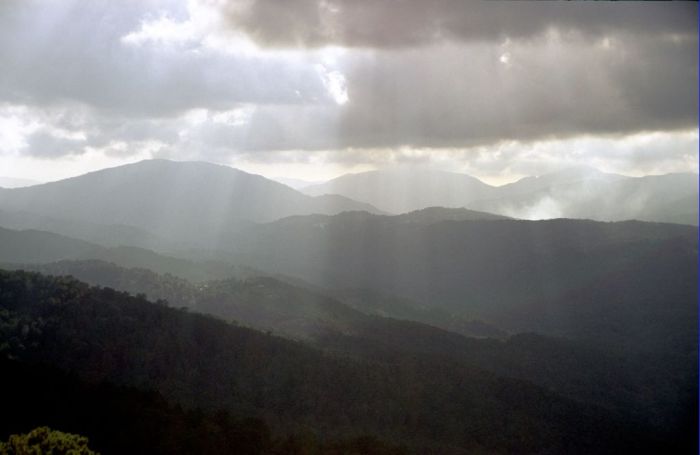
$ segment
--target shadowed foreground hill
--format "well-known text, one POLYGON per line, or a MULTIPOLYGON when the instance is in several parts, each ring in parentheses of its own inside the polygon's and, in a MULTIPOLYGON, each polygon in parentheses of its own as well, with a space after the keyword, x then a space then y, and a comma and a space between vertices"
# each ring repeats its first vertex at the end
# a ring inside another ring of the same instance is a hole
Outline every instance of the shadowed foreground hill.
POLYGON ((370 432, 389 439, 398 438, 415 447, 432 447, 439 453, 467 451, 494 453, 614 453, 660 449, 647 431, 615 418, 603 409, 570 401, 526 382, 507 379, 457 363, 416 356, 397 355, 390 363, 328 355, 305 346, 227 324, 208 317, 175 310, 108 289, 96 289, 67 278, 46 278, 37 274, 0 272, 0 307, 3 319, 0 347, 2 354, 25 362, 54 364, 89 381, 109 380, 119 384, 153 388, 187 406, 224 407, 235 415, 260 415, 277 427, 292 428, 304 423, 326 434, 370 432))
POLYGON ((101 454, 118 455, 139 453, 177 455, 205 454, 290 455, 312 452, 333 455, 353 453, 372 455, 399 455, 407 453, 406 449, 399 446, 388 444, 370 436, 363 436, 340 440, 325 440, 308 431, 289 434, 274 434, 263 420, 255 418, 236 418, 225 410, 208 412, 197 409, 185 409, 166 400, 157 392, 120 386, 104 382, 97 384, 83 381, 54 367, 35 365, 0 359, 0 388, 13 391, 3 401, 3 412, 0 416, 0 439, 43 425, 59 427, 67 431, 89 436, 90 446, 101 454))
MULTIPOLYGON (((648 340, 668 340, 654 348, 662 355, 655 357, 613 354, 608 349, 535 334, 522 334, 509 337, 497 333, 501 339, 469 338, 425 324, 408 320, 404 311, 402 320, 376 316, 375 307, 357 303, 352 308, 325 294, 323 290, 292 285, 270 277, 250 277, 244 280, 229 279, 196 284, 170 276, 162 276, 143 269, 126 269, 99 261, 64 261, 32 268, 44 273, 73 275, 84 281, 166 301, 173 306, 184 306, 253 328, 304 341, 321 349, 391 363, 397 354, 427 356, 460 363, 492 372, 501 376, 526 380, 573 399, 598 405, 617 412, 629 421, 644 422, 666 432, 679 440, 690 440, 692 432, 685 432, 695 411, 697 377, 693 352, 683 352, 684 346, 673 339, 691 330, 677 327, 654 326, 639 320, 630 320, 630 329, 646 331, 648 340)), ((353 294, 353 302, 376 302, 384 308, 400 314, 407 303, 402 299, 393 298, 387 305, 388 296, 376 296, 369 292, 353 294)), ((409 309, 408 316, 426 316, 409 309)), ((600 318, 607 313, 600 309, 600 318)))

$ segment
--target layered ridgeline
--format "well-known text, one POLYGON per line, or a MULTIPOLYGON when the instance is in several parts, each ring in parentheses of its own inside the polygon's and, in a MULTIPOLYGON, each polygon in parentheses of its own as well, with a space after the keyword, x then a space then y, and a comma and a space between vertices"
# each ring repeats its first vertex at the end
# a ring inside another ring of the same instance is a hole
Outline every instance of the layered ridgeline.
POLYGON ((175 162, 163 160, 152 160, 93 172, 73 178, 25 188, 0 189, 0 226, 18 229, 43 229, 88 240, 147 247, 215 247, 221 242, 229 242, 231 236, 241 228, 256 222, 267 222, 291 215, 308 214, 333 214, 349 210, 378 211, 370 205, 353 201, 343 196, 310 197, 279 183, 225 166, 199 162, 175 162))
POLYGON ((695 344, 697 245, 697 228, 682 225, 635 222, 606 223, 576 220, 525 221, 503 220, 438 221, 433 223, 407 223, 400 217, 376 216, 364 213, 347 213, 334 216, 294 217, 259 226, 241 236, 232 252, 220 254, 259 269, 297 277, 317 285, 338 289, 363 288, 409 298, 429 307, 445 309, 460 315, 484 320, 513 331, 531 330, 599 342, 621 350, 648 348, 653 349, 657 342, 682 344, 684 356, 695 344), (636 322, 644 322, 645 330, 640 330, 636 322), (667 337, 668 330, 674 330, 673 337, 667 337))
POLYGON ((698 176, 694 174, 672 174, 653 176, 633 177, 604 173, 585 166, 536 177, 527 177, 513 183, 499 187, 488 185, 471 176, 456 173, 410 168, 374 171, 342 176, 324 183, 305 187, 301 190, 309 195, 338 194, 369 203, 382 210, 392 213, 402 213, 432 206, 463 207, 525 219, 578 218, 613 221, 634 219, 697 225, 698 215, 698 176))
MULTIPOLYGON (((49 233, 30 231, 0 230, 0 264, 48 263, 65 259, 100 259, 128 267, 142 267, 196 281, 242 276, 247 268, 293 277, 323 288, 340 290, 334 295, 353 298, 353 292, 343 290, 366 290, 370 293, 354 293, 356 305, 372 308, 370 296, 387 295, 400 297, 390 315, 418 320, 465 333, 459 327, 461 322, 477 319, 512 332, 533 331, 592 342, 623 352, 648 350, 666 352, 682 357, 691 356, 695 345, 697 229, 689 226, 635 222, 605 223, 572 220, 532 221, 502 220, 426 221, 426 217, 382 216, 354 212, 331 216, 293 217, 255 227, 238 235, 229 248, 218 251, 218 261, 199 262, 173 258, 134 248, 106 248, 49 233), (405 311, 399 309, 407 300, 418 303, 405 311), (236 262, 238 267, 229 266, 227 261, 236 262)), ((373 312, 380 315, 390 306, 374 308, 373 312)))
POLYGON ((366 289, 331 290, 311 285, 301 280, 287 276, 271 277, 258 270, 233 266, 214 261, 198 262, 172 258, 133 248, 104 249, 91 244, 89 250, 95 259, 87 259, 82 249, 70 252, 70 247, 81 242, 42 232, 0 230, 0 252, 8 244, 24 245, 22 255, 0 255, 6 262, 0 262, 0 268, 30 270, 53 275, 69 275, 87 283, 144 295, 153 300, 166 300, 174 307, 186 307, 247 325, 262 330, 302 339, 345 325, 341 316, 349 316, 352 321, 357 319, 347 310, 334 311, 338 305, 327 305, 328 296, 364 314, 419 322, 474 337, 504 339, 508 333, 482 321, 462 317, 438 307, 430 307, 408 299, 366 289), (65 258, 54 262, 30 260, 35 256, 27 244, 42 246, 42 239, 67 240, 59 251, 65 254, 65 258), (296 292, 296 288, 302 288, 310 292, 296 292))
POLYGON ((23 272, 0 272, 0 305, 3 321, 0 333, 1 353, 23 363, 56 365, 75 374, 82 381, 94 383, 106 380, 117 384, 153 388, 186 407, 197 406, 207 409, 225 408, 232 416, 256 416, 268 420, 276 431, 299 431, 303 425, 326 437, 372 433, 388 441, 399 441, 415 453, 601 453, 678 451, 682 445, 693 441, 655 429, 622 412, 609 410, 595 404, 570 399, 525 380, 508 378, 460 360, 396 348, 385 358, 373 348, 368 356, 354 347, 350 356, 335 354, 225 323, 219 320, 166 307, 110 289, 96 289, 67 278, 49 278, 23 272))
POLYGON ((245 269, 221 261, 203 260, 199 261, 163 255, 147 249, 126 246, 108 247, 50 232, 34 230, 13 230, 0 227, 0 263, 7 267, 16 264, 41 264, 64 260, 100 260, 130 268, 136 267, 148 269, 158 273, 171 275, 196 282, 238 276, 245 273, 245 269))
MULTIPOLYGON (((238 417, 264 416, 273 427, 298 434, 296 424, 309 425, 317 434, 339 439, 368 432, 392 442, 409 440, 415 451, 486 453, 605 453, 656 447, 653 440, 694 442, 697 387, 697 228, 680 224, 572 220, 524 221, 482 211, 487 206, 449 202, 457 208, 432 207, 395 216, 372 213, 376 209, 339 197, 313 198, 261 178, 211 164, 148 161, 45 185, 0 192, 0 262, 9 270, 21 267, 56 275, 72 275, 86 282, 141 295, 133 298, 111 289, 92 289, 70 280, 15 273, 0 282, 2 354, 24 362, 46 362, 80 374, 79 381, 105 380, 158 390, 184 406, 225 407, 238 417), (210 314, 220 319, 204 318, 173 307, 210 314), (623 436, 614 442, 609 429, 623 436)), ((584 183, 571 183, 573 173, 524 180, 499 189, 502 199, 530 204, 524 195, 547 194, 584 183)), ((617 204, 619 214, 631 207, 676 209, 677 185, 662 180, 650 198, 640 198, 636 206, 612 189, 600 213, 617 204)), ((653 181, 598 174, 590 188, 641 185, 653 181)), ((453 196, 481 192, 482 201, 492 201, 489 187, 470 179, 471 190, 445 179, 453 196)), ((428 205, 442 204, 416 193, 406 192, 404 202, 416 197, 428 205)))
POLYGON ((668 432, 680 433, 693 413, 693 390, 697 377, 690 361, 679 362, 671 355, 649 361, 649 355, 624 356, 579 343, 533 334, 509 336, 485 324, 459 322, 458 318, 432 312, 421 312, 410 302, 384 295, 379 296, 370 292, 340 293, 290 284, 271 277, 249 277, 243 280, 229 279, 196 284, 168 275, 163 276, 144 269, 127 269, 100 261, 63 261, 31 268, 51 275, 71 275, 89 283, 125 291, 174 306, 210 314, 231 322, 305 342, 331 352, 340 352, 380 361, 391 361, 397 354, 424 355, 459 362, 504 376, 529 381, 572 399, 597 405, 625 415, 627 419, 648 424, 668 432), (459 335, 436 327, 433 322, 480 335, 479 339, 459 335), (378 310, 391 318, 377 316, 378 310), (410 321, 427 320, 428 324, 410 321), (498 335, 498 340, 485 338, 498 335), (652 386, 655 394, 647 393, 652 386), (336 298, 328 294, 341 294, 336 298))

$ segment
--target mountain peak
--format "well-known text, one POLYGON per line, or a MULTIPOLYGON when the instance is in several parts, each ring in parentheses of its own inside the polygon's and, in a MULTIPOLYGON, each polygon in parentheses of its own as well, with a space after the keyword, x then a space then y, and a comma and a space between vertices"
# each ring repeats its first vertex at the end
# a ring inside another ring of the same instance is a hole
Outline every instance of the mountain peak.
POLYGON ((434 206, 453 207, 465 207, 469 200, 484 198, 493 187, 469 175, 431 169, 421 169, 410 167, 397 167, 352 174, 347 174, 319 185, 314 185, 301 189, 304 193, 312 195, 331 194, 340 194, 356 200, 369 203, 383 211, 396 214, 403 213, 434 206))
POLYGON ((160 158, 155 158, 151 159, 147 159, 123 165, 105 169, 95 172, 112 171, 120 169, 136 169, 159 170, 178 170, 188 169, 192 170, 196 169, 203 170, 216 170, 250 175, 254 175, 230 166, 210 162, 193 160, 194 161, 188 161, 172 160, 160 158))
POLYGON ((79 223, 134 226, 170 242, 183 242, 190 247, 192 243, 209 248, 229 240, 235 232, 251 223, 271 221, 288 216, 318 213, 333 214, 348 210, 376 210, 373 206, 334 196, 319 198, 308 196, 277 182, 226 166, 203 162, 183 162, 158 159, 147 160, 98 171, 64 180, 22 189, 4 190, 0 193, 0 209, 11 211, 24 211, 43 216, 79 223))
POLYGON ((602 180, 611 181, 624 179, 628 177, 617 174, 603 172, 591 166, 585 165, 575 165, 551 172, 535 176, 524 177, 517 181, 500 187, 501 191, 516 188, 520 191, 538 191, 556 185, 563 185, 578 183, 590 180, 602 180))

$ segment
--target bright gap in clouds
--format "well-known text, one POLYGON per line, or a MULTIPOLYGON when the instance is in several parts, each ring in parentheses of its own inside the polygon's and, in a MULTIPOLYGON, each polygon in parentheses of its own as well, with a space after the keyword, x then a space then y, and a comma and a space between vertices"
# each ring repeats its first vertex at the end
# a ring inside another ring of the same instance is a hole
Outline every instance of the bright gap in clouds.
POLYGON ((329 71, 321 65, 319 65, 321 68, 319 72, 330 96, 333 98, 338 105, 342 105, 348 102, 349 99, 346 80, 344 75, 337 70, 329 71))
MULTIPOLYGON (((128 146, 124 143, 111 143, 99 148, 90 148, 79 154, 68 154, 60 159, 11 153, 0 153, 0 175, 44 181, 51 181, 74 176, 91 171, 152 158, 163 158, 192 161, 201 160, 212 161, 271 178, 292 178, 310 181, 327 180, 345 174, 398 166, 416 166, 469 174, 489 184, 500 185, 512 182, 526 176, 539 175, 575 166, 588 165, 605 172, 634 176, 680 172, 698 172, 698 130, 688 131, 642 133, 620 137, 587 137, 526 143, 512 142, 465 149, 418 149, 412 148, 320 151, 242 152, 232 156, 220 155, 218 159, 186 153, 186 148, 174 156, 168 148, 157 142, 146 141, 128 146)), ((185 144, 213 125, 228 126, 244 123, 252 108, 240 109, 212 114, 202 110, 193 111, 185 115, 188 121, 179 134, 185 144)), ((3 144, 21 144, 25 138, 18 131, 22 131, 22 123, 13 118, 0 118, 0 125, 13 124, 16 128, 6 130, 3 137, 9 140, 3 144)))
POLYGON ((579 166, 591 166, 601 171, 635 177, 671 173, 698 173, 698 130, 640 133, 619 137, 592 136, 524 143, 512 141, 494 145, 462 149, 450 148, 435 149, 429 148, 418 149, 412 148, 303 152, 299 151, 273 152, 259 152, 243 154, 226 163, 238 168, 272 178, 282 177, 313 181, 330 179, 345 174, 398 166, 415 166, 467 174, 493 185, 503 185, 528 176, 539 175, 579 166))
POLYGON ((80 155, 74 155, 58 160, 47 158, 0 155, 0 175, 21 178, 43 182, 47 182, 65 179, 101 169, 118 166, 152 158, 152 153, 146 150, 127 157, 111 155, 104 151, 92 150, 80 155))

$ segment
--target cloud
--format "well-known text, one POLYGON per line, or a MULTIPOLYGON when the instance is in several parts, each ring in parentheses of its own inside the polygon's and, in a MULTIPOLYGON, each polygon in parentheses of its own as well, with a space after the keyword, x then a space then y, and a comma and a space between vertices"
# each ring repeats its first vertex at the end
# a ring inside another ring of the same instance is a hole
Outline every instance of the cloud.
POLYGON ((0 99, 18 104, 54 105, 66 102, 79 102, 102 110, 142 116, 169 116, 192 108, 229 109, 241 103, 270 104, 313 104, 336 102, 312 64, 305 64, 299 56, 276 55, 267 53, 225 52, 210 44, 210 37, 199 27, 186 22, 199 8, 183 9, 184 2, 127 1, 123 2, 104 1, 86 2, 67 1, 5 0, 0 7, 0 60, 4 63, 0 76, 0 99))
POLYGON ((566 139, 553 139, 529 142, 510 141, 467 148, 424 148, 402 147, 389 149, 383 148, 371 148, 319 151, 315 153, 295 151, 240 153, 235 156, 231 164, 268 175, 285 175, 285 170, 293 166, 298 170, 298 175, 306 175, 308 179, 318 174, 332 178, 353 168, 358 172, 372 169, 402 166, 426 167, 469 174, 494 184, 506 183, 525 176, 539 175, 578 166, 592 166, 603 171, 633 176, 679 172, 698 172, 698 134, 696 129, 683 131, 644 133, 609 136, 584 136, 566 139), (335 172, 330 175, 324 169, 336 167, 335 172))
MULTIPOLYGON (((0 9, 0 154, 60 159, 100 154, 110 157, 149 156, 230 162, 240 158, 251 162, 339 163, 349 168, 396 162, 439 162, 447 153, 475 166, 483 155, 494 160, 494 169, 508 167, 509 160, 544 164, 531 156, 531 144, 574 144, 577 138, 601 137, 607 145, 652 132, 679 136, 697 125, 697 5, 691 3, 565 2, 517 3, 408 0, 240 1, 208 0, 94 0, 3 0, 0 9), (505 153, 513 143, 522 151, 505 153)), ((654 141, 628 165, 676 169, 680 153, 688 156, 687 142, 677 152, 654 141)), ((615 163, 616 155, 609 151, 608 163, 615 163)), ((565 149, 557 156, 572 157, 565 149)))
POLYGON ((40 157, 58 157, 70 154, 80 154, 83 150, 84 139, 57 136, 46 131, 38 131, 29 136, 28 140, 25 147, 29 155, 40 157))
POLYGON ((539 35, 552 28, 581 32, 593 37, 622 30, 637 34, 696 34, 697 5, 692 3, 675 4, 651 2, 640 2, 635 4, 611 2, 512 2, 445 0, 433 1, 413 0, 233 0, 223 3, 226 16, 232 29, 241 30, 263 45, 284 47, 338 45, 350 47, 385 48, 405 48, 447 40, 456 41, 500 41, 506 38, 521 39, 539 35))
POLYGON ((523 142, 554 138, 568 138, 583 135, 621 135, 647 131, 685 130, 697 126, 697 39, 661 40, 621 36, 590 41, 581 36, 551 33, 537 39, 500 46, 485 44, 440 45, 428 48, 357 53, 347 56, 335 71, 343 75, 342 103, 323 107, 293 106, 268 106, 255 108, 248 127, 248 135, 234 142, 243 151, 311 150, 412 147, 416 148, 469 147, 511 140, 523 142), (508 54, 507 64, 500 61, 503 54, 508 54))
POLYGON ((340 142, 350 146, 390 147, 404 145, 417 147, 466 146, 509 139, 532 140, 547 137, 567 137, 584 134, 626 133, 647 130, 683 129, 697 125, 697 38, 678 41, 626 36, 615 37, 606 49, 601 40, 591 41, 582 36, 551 33, 535 40, 499 46, 480 44, 453 46, 447 45, 396 52, 388 52, 349 64, 346 73, 350 100, 340 122, 340 142), (502 64, 500 57, 508 52, 508 64, 502 64))

